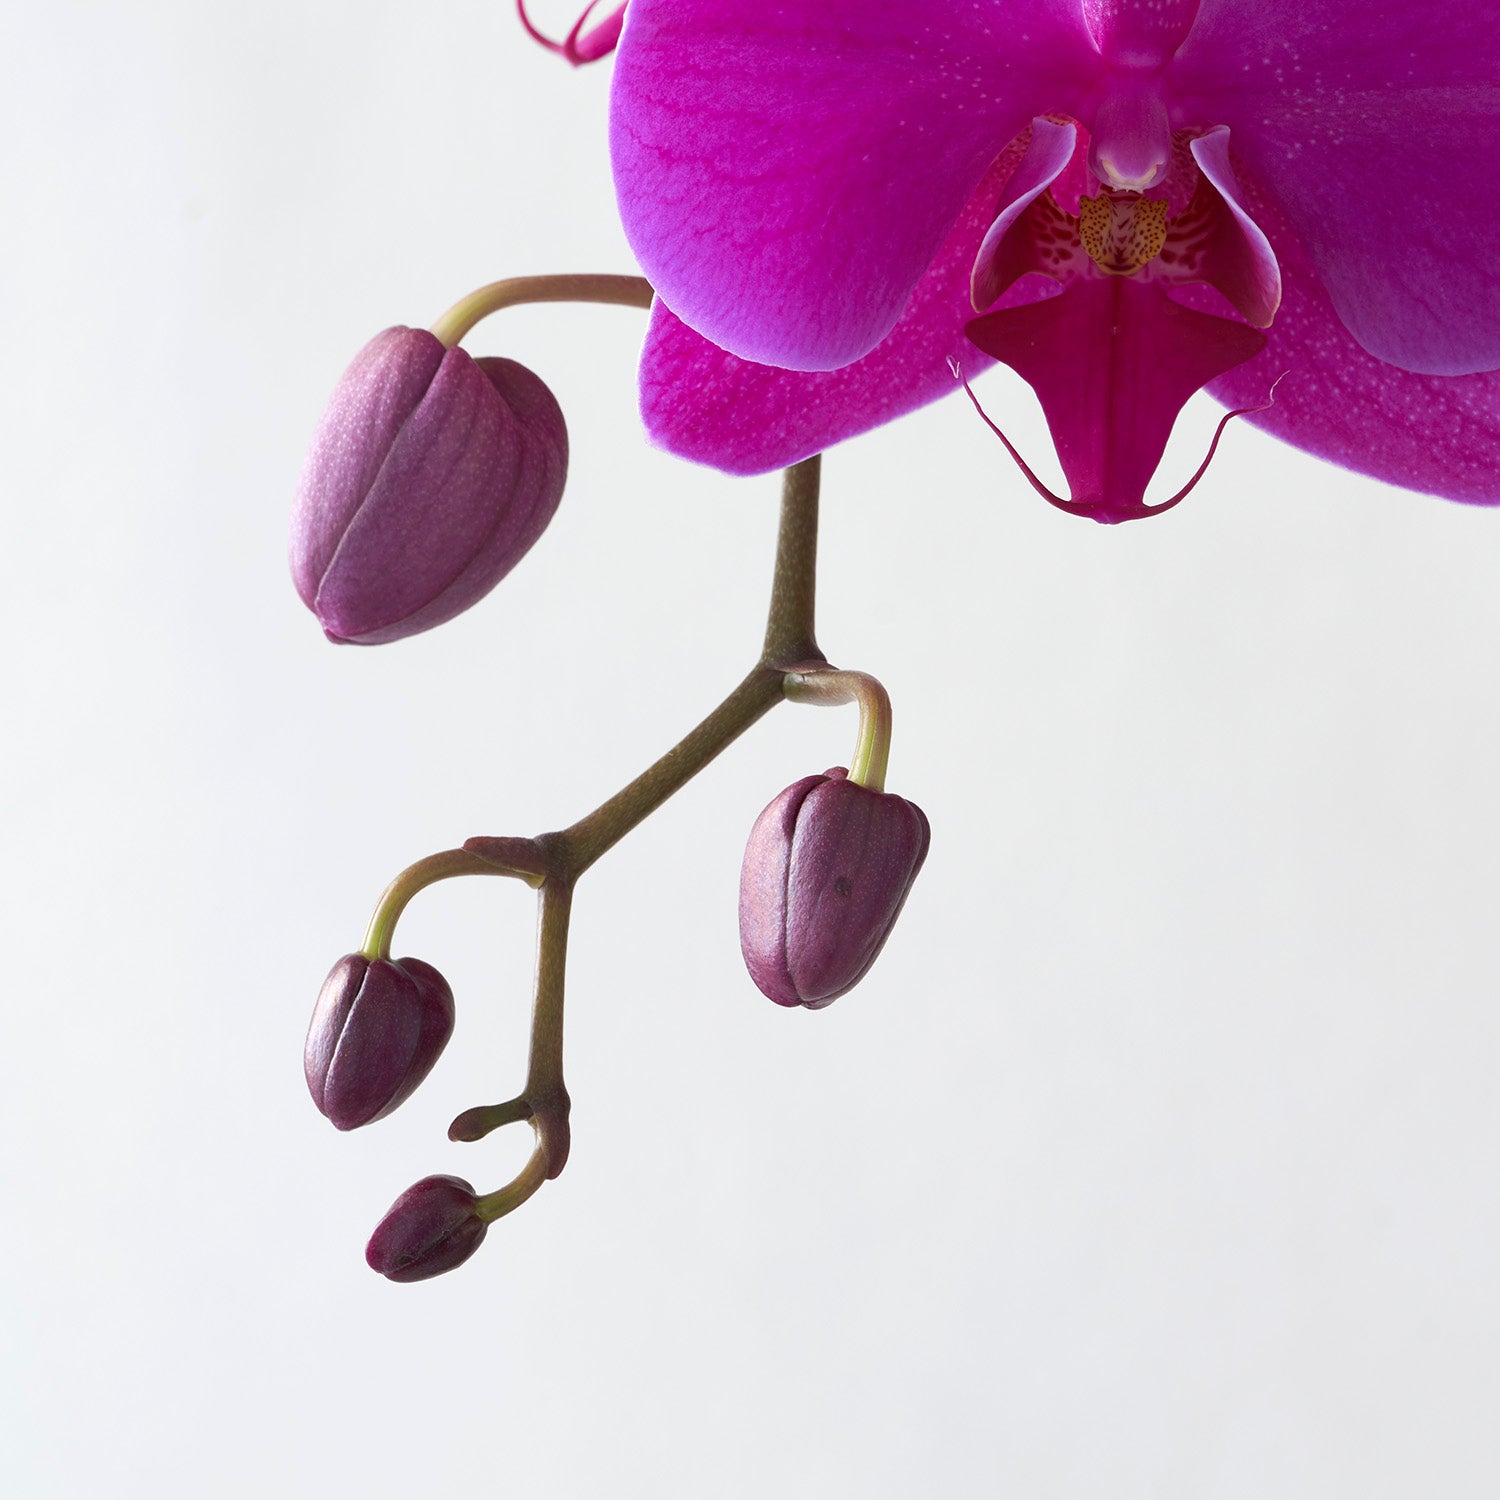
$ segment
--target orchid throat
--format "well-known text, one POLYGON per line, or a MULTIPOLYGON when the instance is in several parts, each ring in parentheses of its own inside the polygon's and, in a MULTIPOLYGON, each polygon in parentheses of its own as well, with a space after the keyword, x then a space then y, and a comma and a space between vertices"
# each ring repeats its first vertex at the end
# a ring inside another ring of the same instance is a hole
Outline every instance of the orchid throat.
POLYGON ((1023 464, 1027 477, 1056 506, 1107 523, 1153 515, 1177 503, 1196 483, 1208 462, 1167 502, 1147 506, 1144 496, 1179 412, 1192 393, 1260 352, 1280 298, 1279 270, 1269 244, 1240 204, 1224 127, 1198 135, 1178 131, 1164 150, 1140 153, 1123 175, 1113 157, 1092 147, 1081 125, 1039 117, 974 264, 970 295, 979 316, 967 325, 967 336, 981 351, 1013 368, 1031 384, 1042 405, 1072 495, 1067 501, 1051 493, 1023 464), (1211 287, 1238 317, 1200 311, 1176 299, 1173 290, 1194 283, 1211 287), (1051 292, 1019 283, 1025 276, 1050 278, 1051 292))

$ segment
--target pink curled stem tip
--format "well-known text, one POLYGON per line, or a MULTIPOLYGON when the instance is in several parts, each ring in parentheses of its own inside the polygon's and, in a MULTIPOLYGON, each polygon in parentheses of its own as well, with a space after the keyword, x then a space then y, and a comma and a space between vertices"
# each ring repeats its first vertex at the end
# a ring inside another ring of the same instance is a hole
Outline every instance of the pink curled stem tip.
POLYGON ((522 24, 532 39, 549 51, 564 58, 575 67, 600 60, 612 52, 618 43, 626 7, 623 3, 584 34, 585 25, 599 4, 599 0, 591 0, 563 42, 557 42, 540 32, 529 19, 524 0, 517 0, 517 11, 522 24))

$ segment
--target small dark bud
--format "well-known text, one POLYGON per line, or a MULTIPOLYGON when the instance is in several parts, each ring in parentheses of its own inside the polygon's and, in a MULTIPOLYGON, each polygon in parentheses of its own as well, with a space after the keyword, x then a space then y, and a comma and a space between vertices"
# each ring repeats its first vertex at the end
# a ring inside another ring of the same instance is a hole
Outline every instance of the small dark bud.
POLYGON ((445 979, 434 967, 414 958, 369 961, 360 953, 341 958, 329 973, 316 1003, 305 1046, 305 1077, 314 1102, 339 1130, 349 1130, 386 1116, 405 1100, 429 1073, 452 1034, 455 1018, 454 997, 445 979))
POLYGON ((424 1178, 401 1194, 373 1232, 365 1251, 368 1266, 393 1281, 405 1283, 427 1279, 457 1268, 475 1252, 489 1227, 477 1212, 477 1198, 470 1184, 454 1176, 436 1175, 424 1178))
POLYGON ((822 1008, 854 986, 870 967, 886 941, 927 853, 931 828, 917 805, 900 797, 848 782, 845 768, 835 768, 821 776, 807 776, 785 790, 762 812, 750 835, 743 866, 740 895, 741 948, 752 979, 769 998, 781 1005, 822 1008))

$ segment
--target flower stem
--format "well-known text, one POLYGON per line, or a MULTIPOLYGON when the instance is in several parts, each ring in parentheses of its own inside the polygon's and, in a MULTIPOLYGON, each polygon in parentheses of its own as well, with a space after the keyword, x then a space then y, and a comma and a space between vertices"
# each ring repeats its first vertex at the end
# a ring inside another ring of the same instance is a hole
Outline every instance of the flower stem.
MULTIPOLYGON (((476 1141, 505 1124, 529 1119, 536 1134, 536 1148, 522 1171, 506 1186, 478 1200, 478 1214, 488 1222, 512 1211, 563 1170, 570 1148, 569 1099, 563 1076, 563 1035, 566 950, 574 882, 592 864, 787 695, 788 674, 816 676, 823 659, 815 642, 814 621, 819 459, 814 456, 785 472, 771 600, 761 657, 737 687, 674 748, 597 809, 565 830, 530 839, 482 838, 414 865, 390 886, 372 922, 367 951, 382 943, 388 952, 390 930, 410 896, 432 880, 468 873, 512 873, 538 886, 538 935, 528 1072, 522 1094, 503 1103, 467 1109, 452 1122, 448 1135, 454 1141, 476 1141)), ((832 674, 849 680, 861 674, 832 674)))
POLYGON ((855 751, 850 761, 848 781, 878 792, 884 790, 892 731, 893 711, 888 693, 879 681, 868 673, 830 669, 788 672, 784 680, 785 695, 789 700, 832 706, 856 701, 859 707, 859 725, 855 751))
POLYGON ((557 1177, 565 1165, 570 1145, 569 1113, 570 1101, 563 1079, 563 1014, 567 939, 572 897, 572 883, 553 876, 539 890, 537 951, 528 1074, 522 1095, 530 1105, 547 1178, 557 1177))
POLYGON ((446 347, 453 348, 484 318, 506 307, 530 303, 579 302, 649 308, 655 293, 644 277, 606 274, 556 274, 552 275, 508 278, 486 285, 464 297, 438 318, 429 331, 446 347))
POLYGON ((475 1208, 478 1217, 488 1223, 506 1215, 528 1200, 541 1186, 548 1176, 547 1155, 539 1135, 538 1144, 520 1173, 508 1184, 495 1192, 478 1197, 475 1208))
POLYGON ((530 1102, 522 1095, 500 1104, 474 1107, 464 1111, 450 1124, 448 1134, 450 1141, 471 1143, 480 1140, 504 1125, 534 1118, 530 1102))
POLYGON ((439 852, 421 859, 397 875, 385 889, 371 918, 360 952, 370 961, 389 960, 395 926, 400 916, 412 898, 424 888, 444 879, 470 875, 511 875, 537 884, 538 877, 531 872, 508 868, 463 849, 453 849, 439 852))
POLYGON ((760 665, 789 667, 796 663, 825 660, 815 640, 816 577, 821 455, 815 455, 785 470, 784 475, 772 591, 760 665))
POLYGON ((565 1166, 570 1144, 570 1100, 563 1078, 563 1020, 567 937, 572 895, 571 883, 553 876, 544 882, 539 892, 537 950, 528 1075, 521 1095, 500 1104, 474 1107, 461 1113, 448 1128, 450 1141, 477 1142, 499 1127, 522 1120, 529 1120, 536 1135, 536 1150, 520 1176, 509 1186, 481 1202, 492 1205, 537 1176, 514 1201, 493 1212, 481 1208, 481 1217, 498 1217, 531 1195, 543 1180, 557 1176, 565 1166))
POLYGON ((793 665, 813 665, 823 660, 814 633, 815 586, 820 460, 815 456, 785 471, 773 584, 762 657, 729 696, 664 756, 593 812, 561 832, 536 840, 554 860, 553 869, 573 881, 782 699, 784 674, 793 665))

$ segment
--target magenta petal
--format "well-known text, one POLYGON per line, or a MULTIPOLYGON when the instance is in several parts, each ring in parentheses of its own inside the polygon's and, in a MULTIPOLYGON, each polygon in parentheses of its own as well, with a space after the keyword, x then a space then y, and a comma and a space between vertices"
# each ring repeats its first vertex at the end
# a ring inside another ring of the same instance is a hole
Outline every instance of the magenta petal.
POLYGON ((1082 8, 1091 34, 1104 57, 1120 68, 1145 70, 1158 68, 1168 61, 1187 35, 1199 9, 1199 0, 1096 0, 1083 0, 1082 8))
MULTIPOLYGON (((957 359, 971 376, 990 364, 965 337, 964 326, 972 315, 968 295, 969 272, 976 252, 1022 152, 1016 144, 993 164, 914 294, 895 330, 874 351, 850 366, 829 372, 795 372, 741 360, 694 333, 659 302, 654 307, 640 366, 640 404, 650 440, 677 455, 736 474, 755 474, 789 465, 845 439, 878 426, 956 390, 950 362, 957 359)), ((1036 277, 1034 292, 1023 284, 1012 295, 1044 295, 1053 284, 1036 277)))
POLYGON ((1225 123, 1232 129, 1236 153, 1289 219, 1343 322, 1361 346, 1388 363, 1431 374, 1465 374, 1500 367, 1500 243, 1491 186, 1500 174, 1500 25, 1488 5, 1452 0, 1299 0, 1294 4, 1249 4, 1239 0, 1204 0, 1197 21, 1169 71, 1178 124, 1225 123))
POLYGON ((1200 170, 1224 202, 1213 235, 1205 248, 1202 266, 1203 278, 1225 295, 1240 314, 1259 328, 1270 327, 1281 300, 1281 280, 1277 259, 1265 235, 1241 203, 1241 192, 1229 158, 1229 130, 1221 127, 1191 141, 1190 150, 1200 170))
POLYGON ((1085 277, 1071 283, 1060 297, 986 315, 969 324, 969 336, 981 350, 1010 365, 1032 385, 1043 407, 1071 492, 1071 508, 1106 523, 1150 514, 1142 500, 1182 405, 1210 380, 1261 351, 1267 336, 1246 325, 1195 311, 1172 302, 1163 289, 1126 277, 1085 277))
POLYGON ((1500 504, 1500 371, 1453 377, 1414 374, 1381 362, 1360 348, 1339 318, 1304 253, 1283 222, 1246 181, 1247 204, 1271 238, 1282 267, 1283 297, 1265 352, 1210 384, 1209 393, 1230 408, 1263 402, 1267 386, 1279 376, 1274 405, 1247 418, 1257 426, 1310 453, 1395 485, 1469 503, 1500 504))
POLYGON ((611 136, 615 180, 625 230, 644 272, 680 319, 712 342, 746 359, 803 370, 833 370, 864 356, 889 335, 988 165, 1036 114, 1076 111, 1100 66, 1076 0, 906 0, 824 0, 808 5, 767 4, 765 0, 632 0, 613 78, 611 136))
POLYGON ((1037 268, 1018 253, 1005 254, 1006 237, 1027 208, 1052 185, 1071 160, 1077 141, 1076 127, 1040 117, 1032 122, 1027 150, 1006 184, 1002 208, 987 232, 974 261, 971 282, 971 302, 976 311, 985 311, 1022 275, 1037 268))

